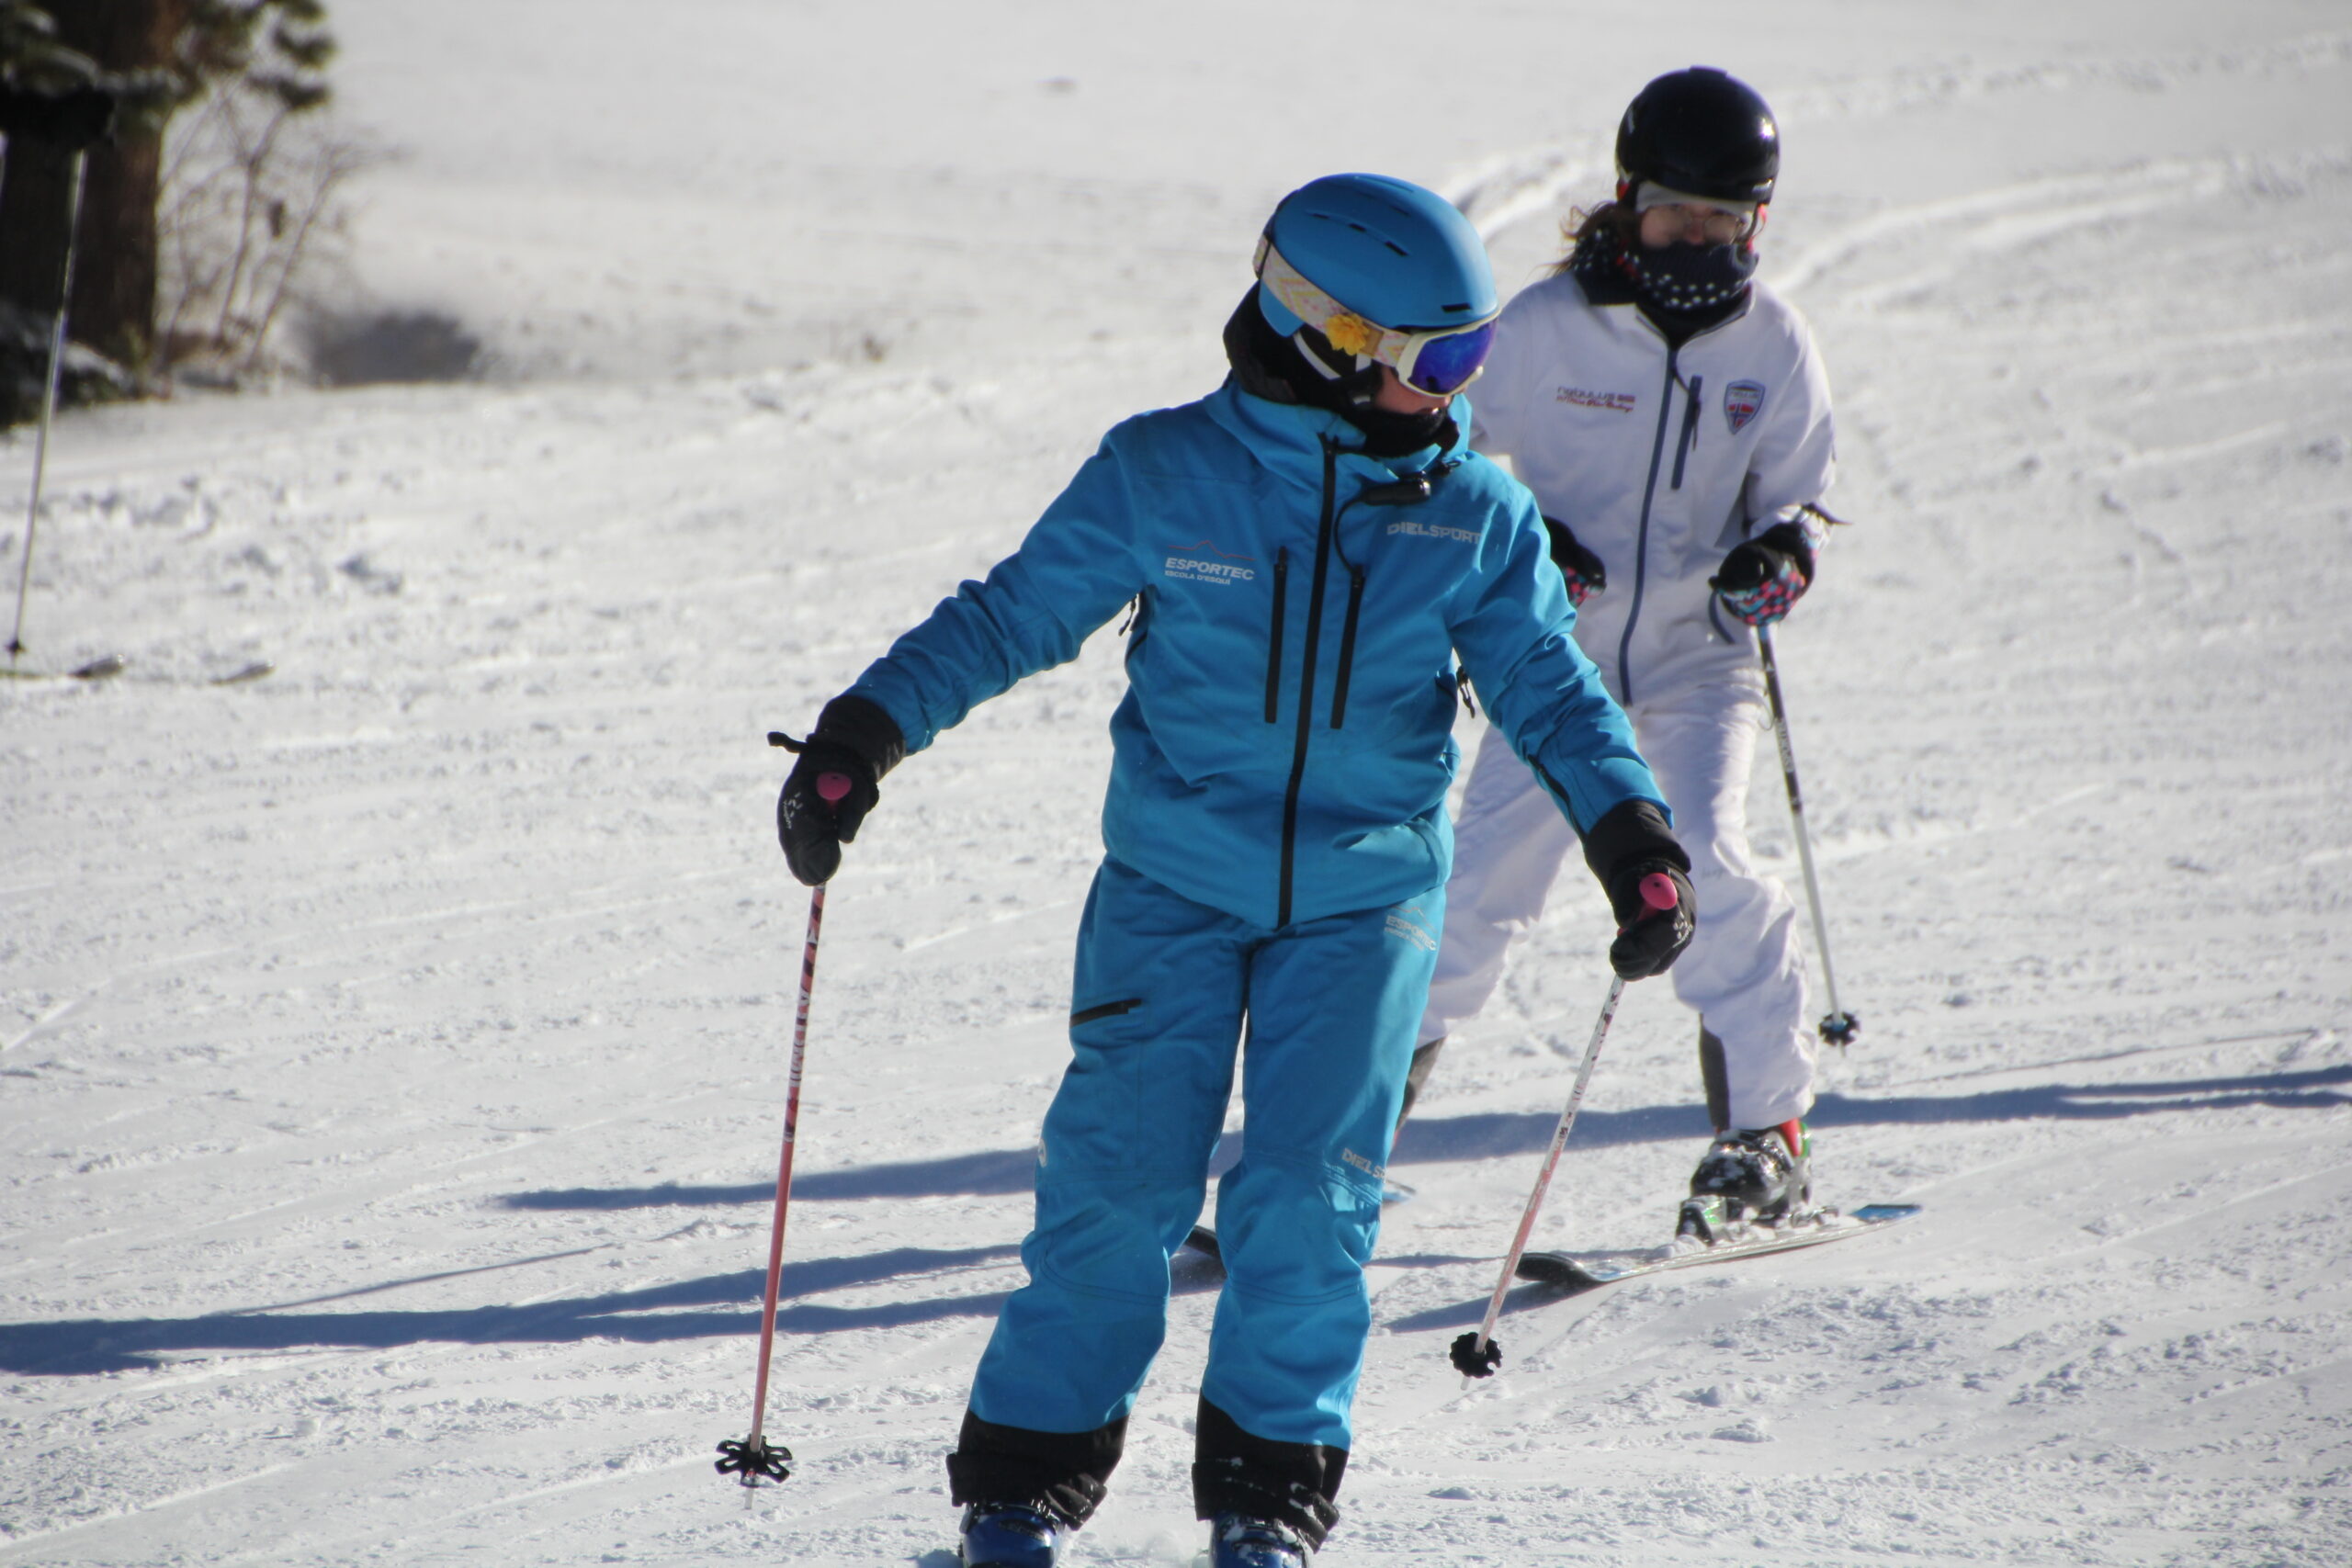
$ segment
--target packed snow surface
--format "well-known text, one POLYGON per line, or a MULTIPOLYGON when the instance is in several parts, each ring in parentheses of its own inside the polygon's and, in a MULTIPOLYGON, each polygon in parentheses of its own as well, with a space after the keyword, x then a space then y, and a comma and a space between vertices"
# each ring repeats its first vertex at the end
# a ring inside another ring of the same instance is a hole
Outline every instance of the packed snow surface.
MULTIPOLYGON (((1445 189, 1489 233, 1506 292, 1537 275, 1568 205, 1605 194, 1613 115, 1650 74, 1702 59, 1752 79, 1782 111, 1787 164, 1764 265, 1815 322, 1840 400, 1844 529, 1780 643, 1842 994, 1866 1032, 1825 1068, 1815 1160, 1825 1199, 1920 1202, 1921 1218, 1838 1247, 1510 1304, 1501 1375, 1464 1390, 1443 1347, 1477 1318, 1605 985, 1602 903, 1572 876, 1479 1023, 1456 1043, 1396 1156, 1419 1195, 1384 1227, 1358 1439, 1328 1563, 2341 1565, 2352 1546, 2352 26, 2338 4, 1257 5, 376 0, 337 7, 344 115, 397 158, 361 184, 359 281, 382 306, 445 314, 489 345, 487 378, 465 385, 182 399, 65 418, 54 435, 26 624, 29 669, 121 655, 122 676, 0 685, 0 1564, 949 1562, 943 1456, 1024 1227, 1031 1141, 1063 1061, 1068 965, 1122 676, 1114 627, 902 767, 833 887, 819 967, 769 1431, 799 1455, 792 1480, 749 1495, 711 1472, 712 1446, 748 1429, 759 1292, 807 902, 774 847, 772 728, 795 728, 938 597, 1003 553, 1114 420, 1208 390, 1259 221, 1283 190, 1339 167, 1391 171, 1445 189)), ((1658 1241, 1704 1135, 1690 1021, 1660 985, 1631 992, 1536 1235, 1539 1246, 1625 1248, 1658 1241)), ((1216 1278, 1190 1267, 1114 1491, 1070 1563, 1189 1563, 1188 1429, 1216 1278)), ((1769 755, 1750 802, 1759 852, 1793 880, 1794 841, 1769 755)), ((0 446, 7 566, 20 559, 32 440, 0 446)))

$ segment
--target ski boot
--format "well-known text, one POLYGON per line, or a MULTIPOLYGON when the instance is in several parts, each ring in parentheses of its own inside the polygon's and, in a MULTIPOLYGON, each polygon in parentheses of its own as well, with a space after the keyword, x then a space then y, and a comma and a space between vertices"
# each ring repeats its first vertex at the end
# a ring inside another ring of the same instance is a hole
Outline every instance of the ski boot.
POLYGON ((1776 1225, 1809 1209, 1811 1193, 1806 1134, 1800 1122, 1792 1121, 1775 1127, 1719 1134, 1694 1173, 1678 1217, 1677 1235, 1712 1246, 1735 1237, 1755 1224, 1776 1225))
POLYGON ((962 1568, 1053 1568, 1058 1559, 1062 1527, 1057 1517, 1028 1504, 977 1503, 967 1506, 961 1525, 957 1560, 962 1568))
POLYGON ((1313 1551, 1292 1528, 1277 1521, 1235 1514, 1220 1514, 1213 1520, 1209 1558, 1210 1568, 1306 1568, 1313 1551))

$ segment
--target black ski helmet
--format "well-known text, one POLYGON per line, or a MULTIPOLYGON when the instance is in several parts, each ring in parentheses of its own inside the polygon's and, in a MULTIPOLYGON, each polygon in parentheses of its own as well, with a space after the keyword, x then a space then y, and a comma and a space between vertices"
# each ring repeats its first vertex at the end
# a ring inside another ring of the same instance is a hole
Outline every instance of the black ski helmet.
POLYGON ((1772 197, 1779 163, 1779 129, 1768 104, 1751 87, 1716 68, 1695 66, 1655 78, 1634 97, 1619 123, 1615 145, 1620 199, 1630 199, 1636 185, 1650 183, 1693 196, 1742 204, 1769 202, 1772 197))

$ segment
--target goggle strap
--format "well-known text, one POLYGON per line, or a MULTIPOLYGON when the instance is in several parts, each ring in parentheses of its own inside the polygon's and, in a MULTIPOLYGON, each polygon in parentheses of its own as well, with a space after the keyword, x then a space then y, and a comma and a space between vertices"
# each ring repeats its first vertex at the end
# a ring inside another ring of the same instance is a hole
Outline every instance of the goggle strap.
POLYGON ((1480 330, 1492 321, 1492 316, 1454 328, 1408 332, 1384 327, 1351 310, 1296 269, 1272 243, 1270 234, 1261 234, 1252 265, 1261 281, 1283 306, 1317 330, 1341 353, 1372 358, 1388 366, 1409 384, 1419 349, 1430 343, 1480 330))
POLYGON ((1371 357, 1395 367, 1413 335, 1385 328, 1351 310, 1298 271, 1272 243, 1270 235, 1261 235, 1256 266, 1261 280, 1288 310, 1317 329, 1342 353, 1371 357))

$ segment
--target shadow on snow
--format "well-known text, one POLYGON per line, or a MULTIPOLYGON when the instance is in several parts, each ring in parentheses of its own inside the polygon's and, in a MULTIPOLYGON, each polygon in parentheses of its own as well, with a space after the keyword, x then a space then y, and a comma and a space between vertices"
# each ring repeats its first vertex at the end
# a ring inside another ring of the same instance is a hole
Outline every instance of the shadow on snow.
MULTIPOLYGON (((1818 1129, 2036 1120, 2105 1120, 2154 1112, 2251 1106, 2326 1110, 2352 1103, 2352 1094, 2333 1086, 2352 1085, 2352 1063, 2293 1072, 2134 1084, 2048 1085, 1944 1096, 1914 1095, 1855 1098, 1833 1092, 1821 1095, 1807 1122, 1818 1129)), ((820 1201, 959 1195, 1014 1195, 1030 1191, 1035 1163, 1035 1148, 1025 1147, 810 1173, 795 1179, 794 1197, 820 1201)), ((1418 1117, 1407 1125, 1391 1157, 1391 1166, 1453 1162, 1535 1152, 1546 1146, 1557 1122, 1556 1111, 1418 1117)), ((532 1210, 613 1210, 671 1206, 725 1206, 766 1202, 774 1196, 772 1180, 735 1185, 548 1190, 514 1193, 499 1201, 506 1207, 532 1210)), ((1702 1138, 1710 1131, 1703 1109, 1693 1102, 1612 1111, 1587 1108, 1578 1114, 1574 1143, 1581 1148, 1702 1138)), ((1211 1174, 1220 1173, 1239 1157, 1238 1137, 1228 1134, 1211 1160, 1211 1174)))
MULTIPOLYGON (((709 1337, 757 1334, 765 1269, 756 1269, 628 1291, 507 1306, 415 1311, 291 1313, 266 1308, 192 1317, 0 1324, 0 1371, 22 1374, 80 1375, 156 1367, 165 1354, 193 1352, 245 1353, 323 1348, 385 1348, 431 1342, 474 1344, 543 1343, 600 1339, 651 1344, 709 1337)), ((960 1317, 994 1317, 1005 1291, 841 1308, 790 1301, 794 1298, 910 1276, 1003 1264, 1017 1256, 1017 1247, 1004 1245, 962 1249, 898 1248, 864 1257, 787 1262, 783 1269, 777 1325, 782 1331, 806 1334, 888 1327, 960 1317)))
MULTIPOLYGON (((82 1375, 153 1367, 173 1352, 254 1352, 322 1348, 385 1348, 428 1342, 485 1344, 605 1339, 649 1344, 756 1332, 763 1271, 750 1269, 638 1290, 510 1306, 426 1311, 294 1313, 271 1307, 198 1317, 0 1324, 0 1371, 19 1374, 82 1375)), ((2107 1120, 2156 1112, 2250 1106, 2333 1110, 2351 1103, 2352 1063, 2295 1072, 2134 1084, 2048 1085, 1951 1096, 1821 1097, 1809 1121, 1818 1128, 2037 1120, 2107 1120)), ((913 1275, 1003 1265, 1019 1250, 1007 1245, 964 1249, 899 1248, 864 1257, 790 1261, 784 1266, 778 1326, 795 1334, 876 1328, 996 1314, 1005 1291, 832 1308, 791 1299, 913 1275)), ((1024 1148, 819 1172, 795 1182, 795 1196, 831 1199, 1025 1192, 1035 1156, 1024 1148)), ((1392 1164, 1434 1163, 1532 1153, 1547 1145, 1557 1115, 1545 1111, 1417 1118, 1401 1135, 1392 1164)), ((513 1209, 608 1209, 763 1203, 774 1194, 770 1182, 736 1186, 558 1190, 513 1194, 502 1201, 513 1209)), ((1706 1120, 1696 1107, 1682 1104, 1581 1112, 1575 1141, 1584 1148, 1703 1136, 1706 1120)), ((1476 1305, 1443 1308, 1397 1327, 1433 1327, 1476 1321, 1476 1305)), ((1179 1293, 1215 1288, 1214 1271, 1179 1269, 1179 1293)), ((458 1271, 342 1292, 350 1296, 486 1269, 458 1271)), ((1221 1144, 1212 1169, 1228 1167, 1238 1152, 1231 1137, 1221 1144)))

